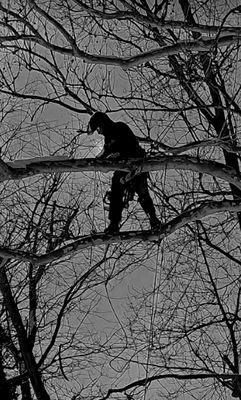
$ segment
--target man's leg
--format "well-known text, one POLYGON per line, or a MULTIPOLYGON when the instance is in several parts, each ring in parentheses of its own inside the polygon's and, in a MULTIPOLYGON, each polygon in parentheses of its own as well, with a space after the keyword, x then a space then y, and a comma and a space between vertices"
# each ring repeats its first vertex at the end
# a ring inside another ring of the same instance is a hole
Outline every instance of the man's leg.
POLYGON ((117 171, 113 174, 111 187, 110 200, 109 216, 110 224, 105 230, 106 233, 115 233, 119 231, 119 227, 121 220, 122 213, 124 206, 123 195, 124 197, 124 186, 120 181, 122 178, 126 176, 126 173, 121 171, 117 171))
POLYGON ((158 218, 157 219, 156 213, 152 199, 149 193, 148 185, 147 181, 148 173, 143 173, 134 178, 133 181, 134 179, 135 190, 139 197, 139 201, 144 211, 148 217, 150 222, 151 228, 153 229, 157 229, 160 227, 161 223, 158 218))

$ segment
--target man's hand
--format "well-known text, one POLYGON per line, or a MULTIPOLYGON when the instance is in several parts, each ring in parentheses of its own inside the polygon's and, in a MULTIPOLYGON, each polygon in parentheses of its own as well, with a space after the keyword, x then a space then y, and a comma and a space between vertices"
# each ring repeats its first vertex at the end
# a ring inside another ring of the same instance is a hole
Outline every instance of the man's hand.
POLYGON ((96 156, 96 159, 115 159, 120 158, 120 154, 119 152, 111 153, 106 156, 105 153, 106 153, 104 150, 96 156))
POLYGON ((115 159, 120 157, 120 153, 118 152, 113 153, 110 154, 105 158, 110 159, 115 159))

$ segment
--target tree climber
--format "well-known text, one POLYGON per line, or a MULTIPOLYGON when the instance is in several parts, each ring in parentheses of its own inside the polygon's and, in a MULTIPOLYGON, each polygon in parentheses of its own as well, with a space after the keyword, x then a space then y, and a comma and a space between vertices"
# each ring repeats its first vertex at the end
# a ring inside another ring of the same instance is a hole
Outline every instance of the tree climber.
MULTIPOLYGON (((154 231, 159 228, 161 224, 157 217, 153 203, 149 193, 147 179, 149 174, 145 172, 139 174, 126 183, 123 182, 129 172, 115 171, 112 178, 111 191, 109 194, 110 205, 109 206, 109 216, 110 223, 104 232, 110 234, 118 233, 123 209, 134 196, 135 192, 138 194, 138 199, 144 211, 148 217, 150 222, 151 227, 154 231)), ((115 122, 110 119, 107 114, 100 112, 96 112, 90 119, 88 127, 88 134, 92 134, 97 130, 98 133, 104 136, 104 146, 102 152, 96 158, 101 159, 132 158, 145 157, 145 150, 140 146, 137 138, 129 127, 124 122, 115 122)))

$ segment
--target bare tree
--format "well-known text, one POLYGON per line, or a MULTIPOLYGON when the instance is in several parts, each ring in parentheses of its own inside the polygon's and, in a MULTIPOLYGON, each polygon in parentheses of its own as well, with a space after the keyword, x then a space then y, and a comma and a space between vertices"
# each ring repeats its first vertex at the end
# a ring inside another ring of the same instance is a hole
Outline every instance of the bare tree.
POLYGON ((49 2, 29 0, 7 1, 0 2, 0 40, 1 46, 0 93, 1 130, 0 279, 1 305, 0 344, 0 393, 7 399, 137 399, 141 398, 212 399, 241 398, 240 355, 241 350, 240 305, 240 239, 241 217, 240 142, 240 29, 241 8, 238 1, 166 0, 56 0, 49 2), (133 202, 125 213, 121 232, 112 236, 103 234, 106 220, 103 198, 109 184, 110 172, 117 170, 131 171, 129 177, 144 171, 150 172, 149 187, 163 225, 158 232, 152 232, 137 203, 133 202), (85 135, 89 117, 97 110, 107 112, 112 119, 127 122, 147 151, 147 159, 114 160, 95 160, 102 141, 96 137, 91 140, 85 135))

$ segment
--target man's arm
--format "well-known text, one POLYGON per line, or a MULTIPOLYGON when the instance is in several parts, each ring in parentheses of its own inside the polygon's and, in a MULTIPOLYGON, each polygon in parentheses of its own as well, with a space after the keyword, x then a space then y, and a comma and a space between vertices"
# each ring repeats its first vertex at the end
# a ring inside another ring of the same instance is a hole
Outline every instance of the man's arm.
POLYGON ((120 157, 123 158, 136 157, 143 156, 145 152, 140 146, 137 138, 132 131, 126 124, 121 122, 118 122, 112 125, 114 125, 110 132, 105 132, 105 141, 103 149, 97 157, 98 159, 107 158, 116 158, 120 157))
POLYGON ((112 158, 116 158, 120 157, 120 152, 114 150, 118 150, 119 146, 118 145, 114 139, 105 138, 105 143, 102 151, 95 157, 99 159, 104 159, 104 158, 108 159, 112 158))

